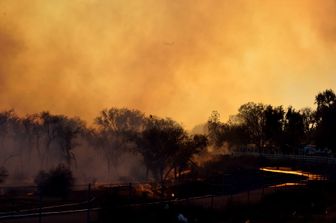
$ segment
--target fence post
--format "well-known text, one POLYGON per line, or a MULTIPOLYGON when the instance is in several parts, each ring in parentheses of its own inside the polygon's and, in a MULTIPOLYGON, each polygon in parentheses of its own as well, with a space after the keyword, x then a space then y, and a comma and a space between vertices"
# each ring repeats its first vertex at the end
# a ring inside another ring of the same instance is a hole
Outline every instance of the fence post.
POLYGON ((215 208, 214 207, 214 195, 212 195, 211 198, 211 209, 215 208))
POLYGON ((129 183, 128 188, 128 194, 129 204, 133 203, 132 202, 132 183, 129 183))
POLYGON ((40 189, 39 192, 39 213, 38 222, 41 223, 42 221, 42 193, 40 189))
POLYGON ((87 223, 90 223, 90 212, 91 204, 90 206, 91 192, 91 184, 89 184, 88 187, 87 203, 87 223))

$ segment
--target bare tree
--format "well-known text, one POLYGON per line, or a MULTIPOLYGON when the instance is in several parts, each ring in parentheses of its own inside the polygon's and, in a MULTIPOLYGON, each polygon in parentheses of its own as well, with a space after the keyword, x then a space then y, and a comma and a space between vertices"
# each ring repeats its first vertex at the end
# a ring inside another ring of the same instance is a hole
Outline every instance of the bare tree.
POLYGON ((134 145, 133 141, 129 140, 134 136, 133 135, 142 131, 143 131, 146 121, 145 115, 141 112, 137 110, 133 110, 124 108, 118 109, 119 108, 104 109, 100 114, 95 120, 95 122, 98 128, 92 132, 91 143, 102 152, 104 157, 106 160, 108 173, 111 173, 112 169, 116 172, 118 172, 119 161, 121 156, 126 152, 129 152, 134 145))
POLYGON ((66 162, 70 166, 75 159, 75 154, 71 151, 78 145, 75 140, 83 132, 86 127, 84 122, 78 118, 69 118, 63 115, 53 115, 48 112, 44 112, 39 115, 42 121, 42 127, 45 145, 44 160, 48 164, 48 158, 51 152, 50 149, 51 145, 59 149, 59 151, 66 162))
POLYGON ((75 155, 73 151, 76 146, 78 146, 78 142, 76 142, 76 140, 83 132, 86 127, 84 122, 78 118, 69 118, 65 116, 60 116, 58 120, 58 123, 56 127, 56 133, 57 135, 56 140, 61 150, 61 152, 65 160, 69 167, 71 167, 72 161, 76 161, 76 159, 75 155))

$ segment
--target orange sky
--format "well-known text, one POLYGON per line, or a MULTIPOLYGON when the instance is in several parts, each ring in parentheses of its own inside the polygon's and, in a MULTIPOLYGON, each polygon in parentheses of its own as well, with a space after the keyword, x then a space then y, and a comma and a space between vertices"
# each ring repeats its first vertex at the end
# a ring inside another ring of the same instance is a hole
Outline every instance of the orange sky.
POLYGON ((318 92, 328 88, 336 89, 336 0, 318 0, 220 0, 216 1, 190 0, 0 0, 0 109, 15 108, 18 113, 29 113, 48 110, 73 116, 78 115, 91 122, 101 109, 114 106, 136 108, 150 114, 173 118, 188 128, 207 120, 212 110, 218 110, 224 118, 235 113, 240 105, 249 101, 268 103, 276 105, 292 105, 296 107, 313 106, 314 97, 318 92))

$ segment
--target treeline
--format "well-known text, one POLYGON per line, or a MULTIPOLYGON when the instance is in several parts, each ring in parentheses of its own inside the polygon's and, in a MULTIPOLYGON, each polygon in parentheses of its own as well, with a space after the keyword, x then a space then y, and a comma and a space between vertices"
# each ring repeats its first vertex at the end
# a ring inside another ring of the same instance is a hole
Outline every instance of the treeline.
POLYGON ((218 147, 223 146, 226 142, 231 147, 236 146, 253 145, 258 149, 277 150, 280 152, 290 153, 304 145, 311 144, 316 145, 318 148, 330 150, 336 153, 336 94, 331 90, 326 90, 318 94, 315 98, 316 109, 306 108, 297 110, 291 106, 285 109, 283 106, 275 106, 252 102, 242 105, 239 109, 237 114, 230 117, 227 123, 220 122, 220 116, 218 112, 213 112, 208 121, 209 139, 211 143, 218 147))
MULTIPOLYGON (((207 123, 207 130, 205 134, 190 134, 177 122, 169 118, 162 118, 144 114, 141 111, 123 108, 104 109, 95 120, 95 125, 91 127, 87 126, 84 121, 79 118, 75 118, 43 112, 19 117, 13 110, 0 112, 0 175, 5 176, 8 172, 10 176, 24 179, 28 173, 30 178, 40 170, 54 167, 62 163, 73 169, 85 169, 87 175, 94 177, 103 165, 108 176, 131 167, 135 175, 143 170, 143 178, 150 177, 162 182, 169 176, 179 177, 186 168, 196 166, 195 157, 200 155, 208 146, 219 148, 227 145, 231 148, 252 145, 259 149, 277 149, 283 152, 308 144, 315 144, 321 148, 327 148, 336 151, 336 94, 331 90, 327 90, 318 94, 315 98, 316 110, 308 108, 297 110, 292 107, 285 108, 278 106, 250 103, 245 104, 240 107, 237 115, 231 116, 227 123, 220 122, 219 113, 213 112, 207 123)), ((119 176, 132 175, 132 172, 124 172, 119 176)), ((131 179, 137 179, 133 175, 131 179)))
MULTIPOLYGON (((96 167, 106 164, 106 173, 116 172, 126 166, 125 162, 133 162, 134 156, 141 157, 143 165, 137 167, 146 169, 146 175, 158 180, 162 181, 174 172, 176 177, 181 173, 183 169, 192 163, 192 157, 204 149, 207 145, 207 138, 203 135, 189 135, 180 124, 171 119, 148 116, 138 110, 110 108, 102 111, 96 119, 94 128, 86 126, 85 122, 78 118, 73 118, 62 115, 56 115, 45 112, 20 117, 13 111, 0 112, 0 166, 6 167, 15 164, 15 173, 23 173, 35 165, 35 170, 50 168, 62 163, 75 170, 78 165, 77 155, 88 156, 81 162, 92 162, 93 157, 90 157, 93 151, 102 155, 95 163, 96 167)), ((86 165, 81 163, 80 167, 86 165)))

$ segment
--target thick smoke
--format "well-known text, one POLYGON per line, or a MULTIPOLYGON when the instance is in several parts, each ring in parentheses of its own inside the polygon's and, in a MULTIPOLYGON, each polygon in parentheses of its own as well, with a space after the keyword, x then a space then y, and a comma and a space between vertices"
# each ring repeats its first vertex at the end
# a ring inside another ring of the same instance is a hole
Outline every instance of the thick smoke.
POLYGON ((289 103, 297 107, 313 103, 311 99, 320 89, 335 88, 336 54, 336 2, 332 0, 317 1, 313 0, 258 1, 240 0, 205 1, 147 0, 143 1, 119 0, 60 0, 56 1, 34 0, 1 0, 0 5, 0 109, 16 108, 22 114, 48 110, 73 116, 81 116, 90 122, 97 112, 103 108, 112 106, 137 108, 147 113, 151 112, 160 116, 168 116, 183 122, 188 129, 206 119, 211 111, 216 109, 222 114, 232 114, 239 105, 248 101, 257 101, 280 104, 289 103))
POLYGON ((96 146, 96 141, 104 134, 96 130, 87 128, 83 122, 77 118, 71 118, 59 115, 52 115, 48 113, 43 113, 19 117, 12 111, 0 112, 0 168, 5 168, 9 175, 5 182, 8 185, 31 185, 39 171, 54 168, 60 164, 67 165, 73 172, 76 180, 76 184, 92 183, 96 182, 103 183, 133 182, 146 180, 145 168, 142 156, 132 148, 126 149, 127 143, 121 139, 123 135, 115 136, 112 141, 106 142, 104 137, 104 147, 96 146))

